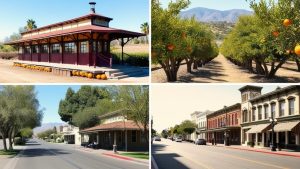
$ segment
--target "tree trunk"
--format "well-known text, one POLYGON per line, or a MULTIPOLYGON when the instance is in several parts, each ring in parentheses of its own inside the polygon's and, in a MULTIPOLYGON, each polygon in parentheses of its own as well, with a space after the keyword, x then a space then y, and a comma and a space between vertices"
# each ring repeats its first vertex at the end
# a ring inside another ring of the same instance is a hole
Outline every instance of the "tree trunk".
POLYGON ((7 151, 6 136, 7 135, 2 133, 2 135, 1 135, 3 139, 3 143, 4 151, 7 151))
POLYGON ((193 67, 194 70, 198 69, 198 61, 196 60, 194 60, 193 67))
POLYGON ((8 134, 9 146, 9 150, 13 150, 13 142, 12 141, 13 129, 11 129, 8 134))
POLYGON ((256 69, 257 74, 264 75, 265 73, 264 69, 262 65, 261 61, 260 61, 257 59, 255 59, 256 69))
POLYGON ((295 61, 297 65, 298 72, 300 72, 300 63, 299 59, 296 58, 295 61))
POLYGON ((185 59, 187 66, 187 71, 188 73, 192 73, 192 67, 193 59, 189 59, 187 58, 185 59))
POLYGON ((284 61, 281 61, 276 67, 274 62, 272 62, 272 64, 271 69, 267 77, 269 79, 274 78, 278 69, 282 67, 281 66, 286 62, 286 60, 282 60, 284 61))

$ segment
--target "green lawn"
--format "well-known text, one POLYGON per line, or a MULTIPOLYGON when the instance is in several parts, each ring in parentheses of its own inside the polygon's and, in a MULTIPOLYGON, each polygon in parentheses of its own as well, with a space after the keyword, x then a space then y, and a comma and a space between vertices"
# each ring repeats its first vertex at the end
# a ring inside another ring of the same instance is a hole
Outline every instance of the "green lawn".
POLYGON ((9 151, 0 150, 0 156, 3 155, 14 156, 18 154, 19 152, 19 150, 7 150, 9 151))
POLYGON ((120 155, 122 155, 135 158, 145 159, 149 159, 149 153, 148 152, 144 153, 146 152, 128 152, 126 153, 120 153, 120 155))

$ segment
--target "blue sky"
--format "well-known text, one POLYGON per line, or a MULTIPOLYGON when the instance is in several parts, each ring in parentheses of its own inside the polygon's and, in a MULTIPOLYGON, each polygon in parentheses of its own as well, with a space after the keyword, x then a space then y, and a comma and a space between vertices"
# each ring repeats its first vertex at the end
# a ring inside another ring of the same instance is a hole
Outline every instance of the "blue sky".
MULTIPOLYGON (((246 2, 246 0, 190 0, 191 2, 191 3, 188 9, 196 7, 203 7, 220 10, 238 9, 242 9, 251 10, 249 7, 249 2, 246 2)), ((160 0, 160 2, 163 6, 165 9, 168 5, 168 3, 172 0, 160 0)), ((175 1, 177 0, 173 0, 173 2, 175 1)))
POLYGON ((37 94, 37 98, 39 101, 41 110, 43 107, 44 109, 44 115, 43 122, 41 123, 58 122, 62 122, 58 113, 58 109, 59 103, 60 100, 65 98, 65 95, 68 88, 70 87, 76 91, 80 88, 80 86, 60 85, 37 85, 35 87, 37 94))
MULTIPOLYGON (((0 31, 0 41, 3 41, 4 38, 10 35, 14 32, 18 32, 19 27, 25 27, 27 19, 34 19, 39 27, 63 21, 77 17, 88 14, 90 9, 89 4, 90 0, 17 0, 13 1, 7 0, 0 0, 0 24, 1 22, 0 31)), ((140 25, 145 22, 149 22, 149 0, 93 0, 97 3, 96 6, 96 13, 115 19, 110 23, 110 26, 116 28, 120 28, 128 30, 140 32, 140 25)))

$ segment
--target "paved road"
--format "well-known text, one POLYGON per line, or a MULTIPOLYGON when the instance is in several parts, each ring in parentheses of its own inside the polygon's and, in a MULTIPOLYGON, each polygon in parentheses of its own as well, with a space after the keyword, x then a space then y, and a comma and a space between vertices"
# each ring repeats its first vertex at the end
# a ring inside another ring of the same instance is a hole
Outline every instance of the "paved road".
MULTIPOLYGON (((266 79, 261 76, 255 74, 249 73, 249 71, 238 66, 227 60, 224 56, 220 54, 210 62, 203 67, 197 70, 193 70, 193 73, 187 73, 186 69, 186 65, 181 65, 178 71, 178 82, 185 82, 208 83, 224 83, 228 82, 235 83, 241 82, 246 83, 252 83, 261 82, 265 83, 270 82, 268 83, 283 82, 299 82, 300 78, 300 73, 296 71, 298 70, 294 62, 289 62, 284 65, 283 64, 283 68, 279 69, 276 75, 277 77, 273 79, 266 79)), ((159 69, 151 72, 152 82, 160 83, 166 82, 166 77, 165 73, 163 69, 159 69)))
POLYGON ((207 146, 199 146, 189 143, 184 142, 180 143, 170 141, 163 138, 161 142, 154 142, 152 149, 153 156, 157 163, 159 169, 189 169, 187 168, 196 169, 285 169, 289 168, 294 169, 298 169, 300 165, 300 159, 295 157, 290 157, 268 154, 256 152, 251 152, 242 150, 238 150, 221 147, 207 146))
POLYGON ((99 154, 95 154, 93 153, 76 150, 73 146, 67 145, 47 143, 40 141, 35 140, 31 140, 24 151, 20 153, 20 154, 17 158, 12 160, 4 169, 66 169, 121 169, 125 168, 132 169, 147 169, 148 165, 146 164, 117 159, 99 154))

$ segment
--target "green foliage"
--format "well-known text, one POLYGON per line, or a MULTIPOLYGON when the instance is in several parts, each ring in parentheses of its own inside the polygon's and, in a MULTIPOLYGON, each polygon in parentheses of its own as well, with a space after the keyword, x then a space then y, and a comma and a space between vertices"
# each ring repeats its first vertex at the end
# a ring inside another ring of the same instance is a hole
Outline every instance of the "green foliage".
POLYGON ((49 138, 50 138, 51 135, 56 133, 55 132, 53 129, 49 129, 47 130, 46 130, 37 134, 38 138, 42 139, 49 138))
MULTIPOLYGON (((0 89, 0 133, 3 138, 9 138, 9 149, 13 149, 12 144, 12 140, 15 136, 15 135, 19 133, 20 129, 25 128, 33 128, 39 126, 43 116, 43 111, 39 109, 39 103, 36 97, 35 90, 33 86, 22 86, 1 86, 0 89)), ((4 149, 7 149, 6 144, 4 144, 4 149)))
POLYGON ((87 86, 83 86, 75 93, 70 87, 67 91, 65 99, 60 101, 59 105, 59 109, 58 112, 61 117, 62 120, 71 124, 73 124, 72 119, 73 115, 84 110, 86 108, 91 107, 95 107, 96 104, 99 99, 109 98, 110 96, 109 92, 106 89, 98 87, 87 86))
POLYGON ((17 138, 14 138, 14 145, 25 145, 25 143, 26 143, 24 138, 19 137, 15 137, 17 138))
POLYGON ((300 41, 299 35, 300 29, 300 14, 295 11, 300 11, 300 2, 297 0, 280 0, 276 1, 272 0, 263 0, 257 1, 253 0, 249 0, 251 8, 253 9, 255 14, 252 16, 242 16, 233 30, 226 38, 221 48, 221 52, 228 58, 235 63, 246 67, 251 71, 253 71, 252 65, 252 61, 255 61, 256 65, 255 72, 263 75, 268 78, 273 78, 280 67, 288 60, 296 56, 291 52, 300 41), (293 24, 289 26, 284 26, 282 22, 286 19, 292 20, 293 24), (275 31, 279 35, 277 36, 273 35, 275 31), (269 63, 270 67, 267 67, 269 63))
POLYGON ((189 120, 186 120, 184 121, 180 124, 179 129, 181 132, 181 133, 188 134, 192 134, 195 130, 197 126, 195 123, 189 120))
MULTIPOLYGON (((129 54, 125 54, 123 55, 124 59, 124 63, 125 63, 132 66, 148 67, 149 65, 149 54, 147 53, 131 53, 129 54)), ((113 64, 121 64, 122 60, 121 61, 122 57, 121 53, 112 53, 113 60, 113 64)))
POLYGON ((32 128, 26 127, 28 128, 24 128, 20 130, 20 133, 21 137, 27 138, 31 138, 33 134, 33 132, 32 128))
POLYGON ((213 33, 209 29, 209 27, 203 24, 196 21, 195 18, 187 19, 180 19, 179 12, 183 9, 187 8, 191 1, 185 0, 179 0, 175 2, 170 2, 167 9, 163 9, 160 5, 158 0, 152 0, 152 59, 153 63, 160 64, 163 68, 167 76, 168 81, 177 81, 177 73, 182 61, 186 59, 188 72, 191 72, 191 67, 193 62, 195 64, 194 68, 196 69, 200 62, 206 62, 210 61, 213 57, 217 56, 218 51, 217 46, 214 41, 213 33), (202 53, 199 53, 201 49, 202 53))
POLYGON ((32 19, 28 19, 27 21, 27 25, 23 28, 27 31, 29 31, 37 28, 36 22, 32 19))

